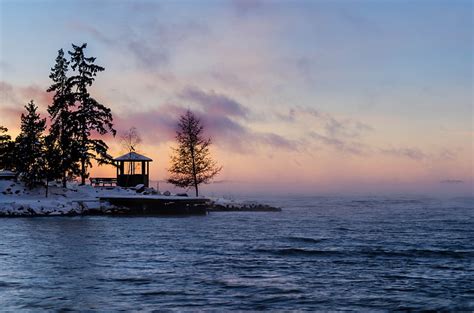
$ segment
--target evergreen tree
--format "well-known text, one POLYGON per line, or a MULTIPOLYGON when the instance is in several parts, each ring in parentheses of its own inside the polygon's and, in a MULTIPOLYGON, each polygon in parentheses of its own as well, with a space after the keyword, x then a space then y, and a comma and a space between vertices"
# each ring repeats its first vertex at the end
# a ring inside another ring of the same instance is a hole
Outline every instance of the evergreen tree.
POLYGON ((37 112, 37 108, 32 99, 25 107, 27 111, 27 114, 21 114, 21 133, 16 139, 16 169, 20 176, 20 179, 24 181, 27 187, 31 188, 38 184, 42 179, 44 174, 43 169, 43 148, 42 135, 46 127, 46 119, 41 119, 37 112))
POLYGON ((77 122, 75 133, 77 138, 81 170, 80 168, 81 184, 85 184, 85 179, 88 177, 87 168, 92 166, 91 160, 94 159, 100 164, 112 163, 111 157, 107 154, 108 146, 101 139, 91 139, 91 133, 94 132, 103 135, 110 132, 115 136, 116 132, 113 127, 111 110, 93 98, 89 93, 88 89, 93 83, 98 72, 104 71, 103 67, 94 64, 96 58, 92 57, 85 57, 84 51, 88 44, 84 44, 80 46, 72 45, 73 50, 69 52, 71 59, 71 66, 76 75, 72 76, 68 79, 69 85, 73 90, 75 99, 78 103, 77 109, 74 113, 74 117, 77 122))
POLYGON ((185 114, 180 117, 176 138, 179 147, 173 149, 175 153, 171 157, 171 161, 170 176, 167 181, 176 186, 184 188, 194 187, 196 196, 198 196, 198 185, 205 183, 209 183, 213 177, 219 173, 222 167, 217 166, 216 162, 211 158, 209 148, 212 140, 204 138, 203 133, 203 127, 199 119, 189 110, 185 114))
POLYGON ((48 197, 49 189, 49 182, 58 179, 63 179, 63 175, 64 173, 62 168, 57 165, 63 163, 63 152, 60 147, 56 138, 50 134, 44 138, 44 142, 43 146, 41 167, 42 167, 43 178, 46 180, 45 187, 46 193, 46 197, 48 197))
POLYGON ((13 170, 14 168, 14 143, 11 139, 11 136, 7 134, 8 129, 2 126, 0 126, 0 169, 6 169, 13 170))
POLYGON ((55 65, 51 70, 50 78, 54 82, 47 90, 47 92, 54 92, 53 100, 52 104, 48 107, 48 112, 51 120, 50 135, 48 139, 48 144, 59 154, 56 166, 61 172, 62 187, 66 188, 67 179, 68 175, 72 176, 76 176, 80 174, 79 167, 79 154, 78 143, 74 137, 74 132, 77 127, 77 122, 74 118, 73 108, 75 104, 74 95, 71 90, 71 86, 68 80, 67 74, 69 63, 64 56, 64 51, 60 49, 57 56, 55 65))

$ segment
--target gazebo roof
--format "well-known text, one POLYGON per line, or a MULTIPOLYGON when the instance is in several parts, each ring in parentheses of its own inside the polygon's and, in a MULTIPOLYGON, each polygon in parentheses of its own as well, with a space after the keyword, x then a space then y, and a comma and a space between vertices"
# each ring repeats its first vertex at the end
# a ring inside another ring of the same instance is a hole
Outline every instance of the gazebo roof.
POLYGON ((142 155, 135 152, 130 152, 116 158, 114 158, 114 161, 133 161, 153 161, 152 159, 142 155))

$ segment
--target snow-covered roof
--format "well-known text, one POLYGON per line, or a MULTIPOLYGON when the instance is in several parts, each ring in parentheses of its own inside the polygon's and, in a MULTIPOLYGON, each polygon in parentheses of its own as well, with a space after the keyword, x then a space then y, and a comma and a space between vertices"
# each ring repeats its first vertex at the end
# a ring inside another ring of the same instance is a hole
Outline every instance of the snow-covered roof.
POLYGON ((15 172, 14 172, 7 170, 0 170, 0 176, 6 176, 11 177, 9 176, 14 176, 16 175, 15 172))
POLYGON ((115 158, 114 157, 114 161, 153 161, 152 159, 145 156, 139 154, 135 152, 129 152, 131 153, 127 153, 119 157, 115 158))

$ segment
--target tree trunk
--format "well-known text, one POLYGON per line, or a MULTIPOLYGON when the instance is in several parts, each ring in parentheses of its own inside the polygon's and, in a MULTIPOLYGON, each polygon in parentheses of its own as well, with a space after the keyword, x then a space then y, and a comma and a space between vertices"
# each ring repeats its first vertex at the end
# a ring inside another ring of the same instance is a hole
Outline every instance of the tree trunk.
POLYGON ((49 181, 50 180, 46 179, 46 187, 45 185, 46 191, 46 198, 48 198, 49 186, 49 181))
POLYGON ((67 188, 67 178, 66 171, 64 171, 62 177, 62 184, 63 188, 67 188))
POLYGON ((62 184, 63 188, 67 188, 67 170, 65 169, 65 165, 64 165, 66 157, 65 148, 64 149, 65 145, 64 143, 65 141, 64 137, 65 137, 64 123, 63 125, 60 132, 61 152, 61 157, 62 177, 62 184))
MULTIPOLYGON (((88 139, 86 133, 86 122, 84 118, 84 116, 81 120, 81 127, 82 125, 81 134, 81 164, 81 185, 85 185, 86 173, 86 160, 87 162, 86 156, 88 151, 86 146, 87 140, 88 139)), ((85 103, 85 99, 83 94, 82 96, 81 104, 83 107, 85 103)))
POLYGON ((197 177, 195 161, 195 154, 194 147, 192 144, 190 148, 191 152, 192 164, 192 171, 194 184, 196 197, 198 197, 198 188, 197 177))
POLYGON ((81 161, 81 185, 85 185, 86 172, 85 167, 85 161, 83 158, 81 161))

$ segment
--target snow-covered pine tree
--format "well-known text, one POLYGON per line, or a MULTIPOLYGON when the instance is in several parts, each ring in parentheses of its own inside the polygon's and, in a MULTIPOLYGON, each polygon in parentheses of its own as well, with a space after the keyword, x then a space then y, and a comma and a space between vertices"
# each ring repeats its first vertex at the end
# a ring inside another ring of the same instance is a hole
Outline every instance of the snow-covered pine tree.
POLYGON ((80 174, 79 165, 79 154, 78 143, 74 135, 77 127, 72 108, 74 107, 75 103, 74 95, 71 90, 71 86, 68 80, 67 74, 69 63, 64 56, 64 50, 60 49, 54 66, 51 70, 50 77, 53 83, 47 90, 47 92, 54 92, 53 100, 52 104, 48 106, 48 111, 51 120, 50 133, 48 140, 50 147, 54 147, 56 152, 59 153, 56 166, 60 170, 62 183, 63 187, 66 187, 68 176, 77 176, 80 174))
POLYGON ((88 44, 84 44, 80 46, 72 45, 73 50, 69 52, 71 59, 71 67, 75 71, 75 75, 70 77, 68 81, 74 93, 78 106, 74 114, 77 124, 76 134, 79 145, 80 163, 81 169, 80 173, 81 179, 81 184, 85 184, 85 179, 88 177, 87 168, 92 166, 91 160, 96 160, 99 164, 106 164, 112 162, 111 156, 107 154, 108 147, 105 142, 99 139, 91 139, 91 133, 94 132, 101 135, 111 132, 115 136, 116 132, 113 127, 113 118, 110 109, 93 98, 89 93, 88 89, 93 83, 98 72, 104 71, 104 68, 95 64, 96 57, 85 57, 84 51, 88 44))
POLYGON ((41 119, 39 114, 37 112, 37 108, 32 99, 25 107, 27 114, 21 114, 21 132, 16 139, 16 169, 19 174, 20 179, 24 181, 27 187, 31 188, 40 183, 44 176, 43 165, 43 142, 42 135, 46 127, 46 119, 41 119))
POLYGON ((169 170, 170 176, 167 181, 176 186, 184 188, 194 187, 196 196, 199 196, 198 185, 203 183, 207 184, 215 176, 221 171, 222 167, 219 167, 215 161, 211 157, 209 147, 211 143, 211 139, 203 137, 203 127, 199 119, 189 110, 185 114, 180 117, 176 138, 178 143, 178 147, 172 150, 176 153, 171 156, 171 166, 169 170))
POLYGON ((0 126, 0 169, 7 169, 11 170, 14 169, 14 143, 11 139, 11 136, 7 134, 8 129, 6 127, 0 126))

